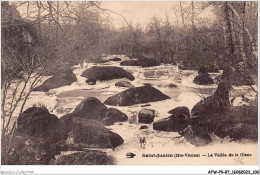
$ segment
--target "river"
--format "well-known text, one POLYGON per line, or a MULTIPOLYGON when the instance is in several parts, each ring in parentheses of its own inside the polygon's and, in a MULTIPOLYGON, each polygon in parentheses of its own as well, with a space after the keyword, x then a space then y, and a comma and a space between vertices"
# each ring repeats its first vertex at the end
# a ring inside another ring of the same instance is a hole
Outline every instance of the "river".
MULTIPOLYGON (((233 142, 228 139, 223 140, 216 137, 214 141, 207 146, 199 147, 192 145, 182 138, 175 138, 180 135, 175 132, 170 132, 156 131, 152 129, 152 124, 148 124, 148 129, 144 130, 139 129, 143 124, 138 123, 120 122, 108 127, 108 128, 117 133, 124 139, 124 143, 114 150, 110 149, 101 149, 114 158, 116 163, 120 165, 131 164, 139 165, 144 164, 162 164, 166 165, 189 164, 254 164, 257 159, 257 143, 253 143, 248 141, 237 142, 233 142), (155 157, 142 158, 142 154, 199 154, 201 155, 211 153, 252 153, 255 161, 252 162, 252 157, 248 158, 242 158, 243 161, 237 161, 234 157, 224 158, 217 158, 213 159, 209 157, 202 157, 199 159, 196 157, 170 158, 153 158, 155 157), (145 149, 140 147, 139 136, 146 136, 146 142, 145 149), (132 159, 126 158, 127 151, 136 154, 136 157, 132 159)), ((155 121, 169 116, 168 111, 179 106, 186 106, 191 110, 194 105, 202 99, 214 93, 217 86, 216 84, 210 85, 197 85, 192 82, 194 78, 197 74, 197 70, 179 70, 177 66, 171 65, 162 65, 155 67, 144 68, 135 66, 120 66, 120 62, 109 62, 97 65, 104 66, 118 66, 134 74, 135 80, 130 82, 136 87, 142 86, 146 83, 150 83, 154 87, 158 89, 162 92, 171 97, 171 99, 162 101, 149 103, 151 106, 145 107, 156 110, 157 116, 155 121), (147 76, 146 72, 150 72, 154 76, 147 76), (170 84, 174 84, 178 87, 169 87, 170 84)), ((25 109, 35 104, 41 104, 47 107, 49 111, 58 116, 59 118, 68 113, 73 111, 76 106, 87 97, 95 97, 103 102, 109 97, 127 89, 128 88, 114 86, 119 79, 101 82, 99 81, 94 85, 87 85, 85 82, 86 78, 80 76, 83 71, 95 65, 92 63, 85 63, 82 65, 77 65, 73 66, 73 72, 77 77, 77 81, 70 85, 55 89, 53 89, 46 93, 42 92, 32 92, 26 104, 25 109)), ((241 87, 234 87, 231 92, 232 96, 237 96, 243 93, 246 97, 251 98, 255 95, 249 87, 245 86, 241 87)), ((141 104, 126 107, 112 106, 127 114, 129 118, 142 109, 141 104)), ((210 75, 213 79, 221 73, 211 73, 210 75)), ((129 59, 124 56, 120 56, 122 60, 129 59)), ((61 155, 71 153, 69 152, 63 152, 61 155)), ((108 56, 108 59, 114 56, 108 56)))

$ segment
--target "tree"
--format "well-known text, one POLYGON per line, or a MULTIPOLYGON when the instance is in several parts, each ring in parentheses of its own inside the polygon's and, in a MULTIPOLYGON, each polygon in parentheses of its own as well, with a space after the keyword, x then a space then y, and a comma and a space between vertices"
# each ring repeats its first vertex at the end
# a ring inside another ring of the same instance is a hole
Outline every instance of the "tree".
MULTIPOLYGON (((69 68, 73 65, 71 57, 74 51, 78 48, 82 49, 86 48, 86 56, 90 52, 94 51, 95 47, 98 43, 99 33, 102 26, 101 19, 97 10, 89 8, 94 7, 93 2, 82 2, 82 4, 65 2, 28 2, 24 3, 18 2, 11 5, 7 2, 2 2, 2 21, 1 19, 2 38, 1 42, 2 48, 2 76, 2 86, 1 116, 2 124, 1 128, 2 158, 2 165, 7 163, 12 141, 16 128, 16 121, 18 116, 24 111, 27 101, 30 96, 32 91, 46 76, 55 74, 55 72, 68 67, 67 63, 69 64, 69 68), (26 6, 27 10, 27 15, 21 15, 16 8, 21 6, 26 6), (75 13, 69 13, 75 7, 75 13), (34 9, 37 9, 37 14, 33 13, 34 9), (13 75, 21 75, 19 77, 13 75)), ((80 59, 77 60, 77 64, 80 59)))
POLYGON ((221 80, 216 91, 214 95, 214 97, 222 106, 227 107, 229 106, 229 92, 231 88, 232 84, 231 83, 231 79, 232 69, 235 61, 234 50, 234 46, 232 34, 231 23, 230 17, 229 13, 228 2, 224 2, 224 11, 225 19, 224 17, 225 23, 225 28, 224 26, 225 31, 225 35, 226 53, 227 57, 226 58, 226 66, 221 77, 221 80))
MULTIPOLYGON (((223 5, 225 26, 224 27, 225 34, 226 54, 226 66, 224 70, 222 75, 221 80, 215 93, 214 96, 224 103, 222 104, 228 106, 229 102, 229 92, 233 83, 234 79, 239 78, 238 76, 248 76, 249 71, 246 71, 250 68, 256 70, 252 66, 248 66, 252 60, 245 55, 255 56, 256 50, 255 52, 254 42, 252 42, 251 34, 247 32, 248 36, 248 39, 251 43, 250 47, 252 48, 249 54, 245 54, 245 49, 246 45, 244 41, 244 34, 247 30, 245 27, 245 20, 239 16, 245 16, 245 2, 235 4, 241 6, 240 15, 237 11, 233 6, 232 2, 224 2, 223 5), (236 35, 238 35, 239 39, 236 46, 234 41, 235 37, 233 33, 236 33, 236 27, 240 32, 236 35), (238 18, 238 21, 230 16, 233 11, 238 18), (235 53, 237 45, 241 48, 237 51, 240 53, 235 53), (236 23, 237 21, 238 25, 232 28, 232 23, 236 23), (239 55, 241 55, 242 59, 239 59, 239 55), (237 76, 236 72, 240 73, 237 76)), ((252 71, 251 74, 252 76, 252 71)))

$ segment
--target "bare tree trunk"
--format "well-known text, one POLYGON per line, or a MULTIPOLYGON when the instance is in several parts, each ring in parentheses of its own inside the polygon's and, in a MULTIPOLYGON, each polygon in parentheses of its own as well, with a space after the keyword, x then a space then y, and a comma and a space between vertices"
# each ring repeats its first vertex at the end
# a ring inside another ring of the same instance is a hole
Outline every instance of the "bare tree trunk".
POLYGON ((235 21, 234 23, 235 19, 235 16, 233 12, 231 11, 230 17, 231 29, 232 37, 234 45, 233 48, 234 46, 234 53, 240 53, 239 38, 239 31, 236 30, 238 30, 236 26, 235 25, 235 21))
POLYGON ((36 1, 38 2, 35 3, 37 4, 38 12, 37 19, 38 23, 38 27, 40 40, 41 40, 41 2, 36 1))
POLYGON ((56 12, 57 13, 56 16, 56 27, 55 32, 56 30, 56 39, 60 38, 59 37, 59 1, 57 1, 57 5, 56 12))
POLYGON ((182 5, 182 2, 180 0, 179 4, 180 2, 180 7, 182 20, 183 27, 187 28, 186 27, 185 22, 184 20, 184 17, 182 5))
POLYGON ((244 61, 246 59, 245 44, 244 40, 245 34, 244 29, 245 31, 245 18, 246 2, 243 2, 242 17, 242 21, 241 21, 242 23, 240 25, 240 36, 239 34, 240 38, 241 50, 241 54, 243 58, 244 61))
POLYGON ((168 15, 166 15, 166 19, 165 30, 165 35, 166 41, 165 45, 166 49, 165 47, 167 58, 168 61, 173 61, 169 59, 172 59, 173 55, 172 57, 172 52, 170 48, 171 36, 171 27, 169 21, 168 15))
POLYGON ((194 23, 195 18, 194 9, 194 3, 195 2, 191 1, 192 13, 192 20, 191 18, 193 33, 194 31, 195 26, 194 23))
POLYGON ((244 20, 243 19, 234 7, 230 4, 227 6, 232 10, 239 20, 241 24, 244 24, 243 29, 244 27, 244 30, 247 34, 249 38, 250 42, 252 46, 252 52, 255 56, 256 59, 258 59, 257 48, 256 49, 257 44, 254 42, 253 37, 249 30, 245 24, 244 20))
POLYGON ((49 6, 49 15, 48 20, 49 34, 49 40, 52 40, 52 20, 50 19, 52 19, 51 15, 52 17, 52 8, 51 10, 52 6, 52 2, 47 2, 49 6))
POLYGON ((156 31, 157 35, 157 39, 159 43, 160 57, 160 61, 163 62, 162 58, 163 56, 163 51, 164 53, 163 48, 162 42, 161 39, 162 41, 162 36, 161 36, 159 23, 158 19, 154 18, 153 21, 154 19, 154 24, 156 31))
MULTIPOLYGON (((230 18, 228 2, 225 2, 224 4, 225 20, 225 38, 226 46, 227 46, 226 48, 227 58, 228 56, 227 60, 229 64, 235 63, 234 62, 234 46, 232 32, 232 28, 230 18)), ((230 65, 229 66, 230 68, 230 65)))
POLYGON ((220 107, 227 107, 229 104, 229 92, 231 88, 232 84, 231 78, 232 70, 232 64, 233 66, 235 62, 234 53, 234 45, 233 41, 231 24, 229 11, 228 2, 224 2, 224 11, 225 19, 224 17, 225 27, 225 33, 226 53, 227 56, 226 61, 226 67, 225 67, 222 75, 221 80, 215 93, 214 92, 214 97, 216 101, 218 101, 220 107))

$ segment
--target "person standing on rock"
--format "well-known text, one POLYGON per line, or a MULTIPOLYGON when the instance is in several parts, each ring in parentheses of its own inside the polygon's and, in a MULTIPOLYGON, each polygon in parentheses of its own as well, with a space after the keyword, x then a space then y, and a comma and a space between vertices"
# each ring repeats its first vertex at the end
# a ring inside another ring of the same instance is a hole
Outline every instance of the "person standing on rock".
POLYGON ((139 139, 141 146, 141 148, 145 149, 146 139, 144 135, 141 135, 139 139))

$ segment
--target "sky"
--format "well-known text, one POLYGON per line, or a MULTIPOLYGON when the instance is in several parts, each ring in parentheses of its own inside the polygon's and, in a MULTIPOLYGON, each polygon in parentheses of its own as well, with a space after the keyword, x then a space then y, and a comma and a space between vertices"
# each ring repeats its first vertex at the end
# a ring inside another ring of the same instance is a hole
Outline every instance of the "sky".
MULTIPOLYGON (((180 1, 101 1, 102 8, 107 9, 122 14, 130 24, 131 22, 134 26, 138 24, 142 27, 145 27, 151 20, 151 18, 156 17, 164 21, 167 14, 170 23, 174 25, 179 23, 181 26, 181 22, 180 1)), ((209 18, 214 19, 214 15, 211 11, 211 7, 207 8, 201 12, 201 8, 198 8, 198 5, 202 3, 194 1, 196 17, 199 18, 209 18)), ((115 28, 126 27, 127 25, 122 16, 109 12, 109 18, 115 28)), ((185 14, 187 14, 185 11, 191 12, 191 2, 187 1, 182 1, 183 10, 185 14)), ((21 14, 27 14, 27 6, 22 6, 25 8, 18 8, 21 14)), ((191 22, 190 18, 185 20, 190 22, 191 22)), ((31 10, 33 7, 31 5, 31 10)), ((33 15, 36 16, 36 14, 33 15)))
MULTIPOLYGON (((134 24, 140 23, 139 24, 143 25, 147 24, 152 17, 155 16, 162 18, 164 17, 166 13, 171 14, 171 12, 173 16, 173 7, 179 4, 175 3, 177 2, 168 2, 170 1, 160 2, 151 1, 149 2, 145 1, 135 2, 129 2, 125 1, 121 2, 103 2, 102 5, 103 7, 123 14, 126 18, 128 20, 134 24)), ((113 21, 116 27, 120 26, 125 23, 124 22, 124 21, 120 16, 116 15, 111 15, 111 18, 113 18, 113 21)))
MULTIPOLYGON (((176 16, 174 12, 175 11, 178 15, 178 21, 181 22, 180 11, 180 3, 177 1, 120 1, 109 1, 111 2, 105 1, 102 2, 102 7, 123 14, 127 21, 132 22, 134 25, 138 23, 139 24, 144 27, 144 26, 148 24, 151 18, 155 16, 161 19, 165 19, 166 13, 167 15, 171 21, 171 23, 177 23, 176 16)), ((111 14, 110 12, 110 17, 112 20, 115 27, 117 28, 121 26, 126 26, 126 25, 123 19, 119 15, 111 14)), ((208 8, 203 11, 203 12, 199 14, 199 17, 205 18, 205 17, 214 19, 214 14, 212 13, 210 8, 208 8)), ((190 4, 190 2, 182 2, 183 8, 189 8, 190 4)), ((199 12, 199 9, 194 10, 198 12, 199 12)), ((196 4, 195 7, 196 9, 196 4)))

